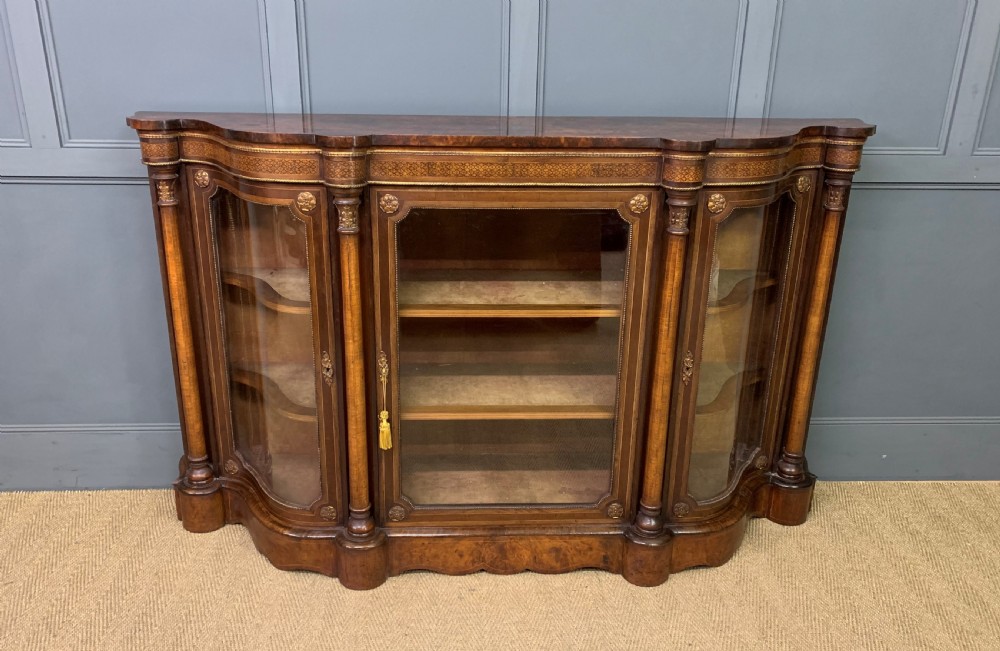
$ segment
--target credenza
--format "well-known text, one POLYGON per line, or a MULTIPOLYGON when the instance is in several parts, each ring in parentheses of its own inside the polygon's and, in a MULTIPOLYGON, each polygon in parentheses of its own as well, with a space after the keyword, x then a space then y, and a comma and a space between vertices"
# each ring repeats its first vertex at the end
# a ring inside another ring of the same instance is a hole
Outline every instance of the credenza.
POLYGON ((643 587, 661 584, 674 570, 724 563, 735 551, 752 516, 792 526, 806 519, 815 481, 806 464, 804 447, 850 183, 873 127, 856 120, 606 118, 138 113, 127 120, 137 133, 150 180, 185 450, 175 488, 178 518, 193 533, 241 522, 274 566, 335 575, 347 588, 369 589, 406 570, 512 573, 602 568, 643 587))

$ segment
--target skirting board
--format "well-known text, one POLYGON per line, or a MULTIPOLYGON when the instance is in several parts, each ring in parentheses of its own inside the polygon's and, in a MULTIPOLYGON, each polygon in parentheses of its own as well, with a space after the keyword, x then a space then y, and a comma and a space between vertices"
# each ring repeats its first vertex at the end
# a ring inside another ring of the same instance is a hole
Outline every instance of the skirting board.
POLYGON ((177 465, 182 449, 179 427, 176 423, 160 424, 79 424, 57 425, 0 425, 0 491, 15 490, 157 488, 170 486, 177 475, 177 465))
POLYGON ((1000 468, 996 461, 1000 456, 1000 417, 882 418, 834 418, 813 418, 810 428, 807 454, 810 470, 822 480, 1000 480, 1000 468))
MULTIPOLYGON (((812 420, 808 448, 809 469, 822 480, 1000 480, 1000 470, 995 461, 1000 455, 1000 417, 962 418, 817 418, 812 420)), ((178 459, 182 453, 178 424, 0 425, 0 490, 110 489, 168 487, 176 477, 178 459)))

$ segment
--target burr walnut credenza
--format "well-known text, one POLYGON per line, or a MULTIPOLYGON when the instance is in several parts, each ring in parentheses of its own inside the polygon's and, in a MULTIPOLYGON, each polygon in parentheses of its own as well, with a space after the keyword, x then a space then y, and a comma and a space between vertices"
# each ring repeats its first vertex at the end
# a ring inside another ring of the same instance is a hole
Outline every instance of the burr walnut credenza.
POLYGON ((279 568, 311 570, 338 577, 348 588, 369 589, 406 570, 503 573, 601 568, 644 586, 661 584, 673 570, 722 564, 734 553, 752 516, 792 526, 806 520, 815 481, 803 452, 850 183, 873 127, 856 120, 760 120, 139 113, 130 117, 150 179, 185 449, 175 490, 178 517, 188 531, 207 532, 229 523, 245 524, 260 552, 279 568))

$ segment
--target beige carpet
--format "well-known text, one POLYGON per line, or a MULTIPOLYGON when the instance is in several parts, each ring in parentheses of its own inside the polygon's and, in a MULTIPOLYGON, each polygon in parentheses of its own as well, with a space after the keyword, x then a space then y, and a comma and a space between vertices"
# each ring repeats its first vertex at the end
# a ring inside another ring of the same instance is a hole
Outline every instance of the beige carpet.
POLYGON ((820 483, 810 521, 797 529, 755 520, 736 558, 724 567, 680 572, 658 589, 635 588, 617 576, 591 570, 556 576, 533 575, 449 577, 420 572, 398 577, 371 592, 351 592, 326 576, 278 571, 256 553, 244 529, 235 525, 203 536, 185 533, 175 518, 169 491, 0 493, 0 650, 35 649, 551 649, 1000 649, 1000 483, 820 483))

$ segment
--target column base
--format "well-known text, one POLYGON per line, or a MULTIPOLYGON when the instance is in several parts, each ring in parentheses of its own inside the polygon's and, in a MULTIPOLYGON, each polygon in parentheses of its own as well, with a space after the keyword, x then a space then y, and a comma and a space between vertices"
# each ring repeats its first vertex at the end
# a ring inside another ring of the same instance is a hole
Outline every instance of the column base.
POLYGON ((807 473, 804 478, 795 482, 788 482, 778 477, 772 478, 766 514, 767 518, 776 523, 788 526, 800 525, 806 521, 810 508, 816 480, 815 476, 807 473))
POLYGON ((640 587, 654 587, 662 584, 669 578, 671 562, 671 548, 674 537, 668 532, 655 537, 646 537, 630 527, 624 534, 625 540, 622 567, 622 575, 629 582, 640 587))
POLYGON ((373 535, 358 539, 346 534, 337 538, 338 551, 337 556, 337 575, 342 585, 352 590, 366 590, 375 588, 383 584, 388 577, 387 538, 381 530, 376 530, 373 535))
POLYGON ((214 479, 204 485, 196 486, 187 485, 182 477, 174 483, 176 509, 178 518, 185 530, 196 533, 205 533, 217 530, 225 524, 225 511, 220 481, 214 479))

